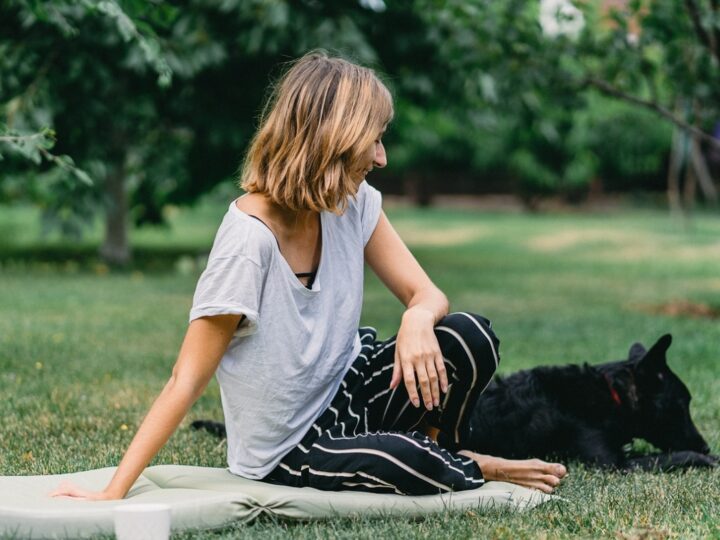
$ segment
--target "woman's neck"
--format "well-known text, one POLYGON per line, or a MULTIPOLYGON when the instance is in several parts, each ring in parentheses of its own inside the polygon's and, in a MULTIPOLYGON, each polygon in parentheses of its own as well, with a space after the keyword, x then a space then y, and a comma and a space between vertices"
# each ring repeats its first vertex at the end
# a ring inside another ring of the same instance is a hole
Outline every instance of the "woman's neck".
POLYGON ((292 210, 281 206, 275 203, 265 196, 261 195, 265 216, 272 222, 275 227, 281 234, 291 236, 306 231, 315 229, 319 222, 319 213, 311 210, 292 210))

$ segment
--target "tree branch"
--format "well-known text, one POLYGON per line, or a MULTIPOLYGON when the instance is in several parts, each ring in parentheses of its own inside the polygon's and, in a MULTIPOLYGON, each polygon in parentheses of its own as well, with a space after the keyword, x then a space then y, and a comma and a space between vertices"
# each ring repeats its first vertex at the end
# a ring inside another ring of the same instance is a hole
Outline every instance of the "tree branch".
POLYGON ((702 25, 698 7, 694 0, 685 0, 685 4, 690 16, 695 31, 701 43, 705 45, 716 59, 720 62, 720 51, 717 46, 714 33, 708 33, 702 25))
POLYGON ((27 135, 17 135, 6 132, 0 131, 0 144, 7 144, 17 152, 17 151, 27 159, 39 164, 41 160, 40 155, 47 161, 69 173, 88 186, 92 186, 93 182, 89 175, 83 170, 77 167, 69 156, 63 155, 57 155, 52 153, 40 143, 36 145, 29 151, 18 147, 23 144, 31 142, 36 139, 41 139, 49 142, 51 147, 54 143, 54 131, 46 129, 41 132, 27 135), (37 151, 37 156, 32 153, 37 151))
POLYGON ((48 56, 40 67, 36 72, 35 76, 31 82, 23 92, 8 101, 9 106, 7 112, 7 123, 8 127, 12 128, 14 121, 14 117, 18 110, 22 109, 25 102, 30 102, 37 91, 41 81, 46 76, 58 53, 54 52, 48 56))
POLYGON ((30 135, 0 135, 0 143, 4 142, 5 143, 15 144, 34 139, 39 138, 44 138, 46 137, 44 133, 35 133, 30 135))
POLYGON ((715 21, 716 21, 713 28, 713 32, 715 37, 715 43, 720 46, 720 20, 718 20, 718 12, 720 9, 720 2, 717 0, 710 0, 710 4, 714 17, 715 21))
POLYGON ((720 148, 720 140, 694 126, 676 115, 671 111, 657 103, 645 100, 627 93, 613 86, 609 83, 603 80, 591 78, 584 79, 584 86, 591 86, 596 88, 605 94, 642 107, 651 110, 670 121, 683 130, 703 141, 720 148))

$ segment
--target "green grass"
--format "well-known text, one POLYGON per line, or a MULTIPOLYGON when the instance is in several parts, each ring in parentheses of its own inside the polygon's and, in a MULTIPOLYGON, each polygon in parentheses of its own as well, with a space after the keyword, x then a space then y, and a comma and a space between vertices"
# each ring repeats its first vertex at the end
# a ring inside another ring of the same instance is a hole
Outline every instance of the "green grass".
MULTIPOLYGON (((542 364, 622 359, 634 340, 649 345, 662 334, 671 331, 675 339, 669 353, 670 366, 685 380, 693 395, 692 412, 696 423, 716 453, 720 445, 720 367, 717 362, 720 327, 715 319, 660 314, 658 306, 682 300, 720 308, 720 218, 698 215, 691 230, 684 229, 662 212, 625 210, 601 214, 522 215, 437 209, 427 210, 393 209, 388 214, 433 279, 447 293, 453 308, 479 312, 491 318, 501 339, 502 373, 542 364)), ((0 419, 0 474, 50 474, 116 465, 145 413, 167 379, 185 331, 194 285, 216 228, 226 203, 207 203, 194 210, 172 212, 173 227, 132 233, 143 259, 134 269, 116 274, 97 262, 93 254, 99 233, 96 229, 79 248, 53 238, 39 244, 32 211, 0 208, 0 419), (64 260, 70 247, 77 260, 64 260)), ((625 475, 592 471, 571 463, 570 476, 558 492, 567 502, 547 504, 526 513, 459 511, 412 521, 400 518, 335 520, 315 523, 293 523, 262 519, 252 525, 230 527, 204 537, 360 537, 441 538, 608 537, 623 538, 720 537, 720 471, 625 475)), ((154 462, 225 467, 225 444, 188 428, 190 420, 221 417, 218 387, 214 381, 154 462)), ((395 333, 402 308, 372 275, 367 278, 363 323, 378 327, 383 337, 395 333)))

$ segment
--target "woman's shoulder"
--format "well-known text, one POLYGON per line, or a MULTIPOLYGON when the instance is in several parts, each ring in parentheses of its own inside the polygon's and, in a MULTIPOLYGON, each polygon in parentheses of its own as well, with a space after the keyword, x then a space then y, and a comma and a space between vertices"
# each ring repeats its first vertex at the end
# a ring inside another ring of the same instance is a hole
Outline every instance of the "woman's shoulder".
POLYGON ((382 200, 382 195, 379 190, 369 184, 364 180, 359 186, 356 198, 358 205, 364 208, 369 205, 381 204, 382 200))
POLYGON ((266 204, 264 198, 259 193, 247 193, 233 200, 233 204, 237 210, 243 214, 250 216, 257 215, 264 215, 266 204))
POLYGON ((380 192, 365 181, 363 181, 359 186, 355 196, 349 199, 346 215, 355 221, 362 223, 364 227, 367 222, 376 222, 382 203, 382 196, 380 192))
MULTIPOLYGON (((271 233, 263 226, 261 222, 254 218, 237 204, 238 198, 230 203, 229 207, 217 232, 210 257, 226 257, 239 256, 247 258, 259 265, 264 265, 273 254, 275 240, 271 233)), ((245 210, 250 209, 242 204, 245 210)))
POLYGON ((347 205, 343 214, 346 217, 350 216, 361 217, 368 205, 372 205, 376 202, 381 201, 381 197, 380 192, 365 181, 359 184, 359 185, 355 194, 348 197, 347 201, 347 205))

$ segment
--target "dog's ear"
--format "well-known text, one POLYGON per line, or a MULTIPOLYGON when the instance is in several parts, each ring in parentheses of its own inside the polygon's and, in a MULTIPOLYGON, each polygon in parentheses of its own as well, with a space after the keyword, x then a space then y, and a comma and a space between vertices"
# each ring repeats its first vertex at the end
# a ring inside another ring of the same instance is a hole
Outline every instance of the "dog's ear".
POLYGON ((637 342, 630 347, 628 354, 628 361, 637 361, 641 359, 645 355, 647 351, 641 343, 637 342))
POLYGON ((664 334, 637 362, 635 368, 637 372, 644 373, 653 373, 658 372, 667 365, 666 353, 672 342, 672 336, 669 334, 664 334))

